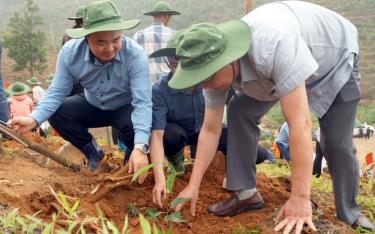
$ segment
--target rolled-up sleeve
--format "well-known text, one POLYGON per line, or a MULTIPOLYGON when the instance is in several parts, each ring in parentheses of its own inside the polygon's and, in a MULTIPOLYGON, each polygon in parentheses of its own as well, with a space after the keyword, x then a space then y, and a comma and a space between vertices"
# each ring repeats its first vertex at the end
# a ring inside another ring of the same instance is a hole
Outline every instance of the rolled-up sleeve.
POLYGON ((53 80, 51 84, 45 94, 44 98, 40 101, 31 114, 31 117, 35 119, 39 125, 48 119, 58 109, 65 99, 70 93, 72 89, 74 81, 73 77, 69 71, 67 63, 69 54, 70 51, 64 50, 64 46, 60 51, 57 59, 55 75, 53 80))
POLYGON ((165 130, 167 123, 167 118, 168 108, 167 103, 164 96, 163 95, 163 91, 159 86, 158 84, 155 84, 152 89, 152 94, 153 110, 152 117, 153 115, 152 124, 152 130, 165 130))
POLYGON ((152 93, 151 86, 148 73, 148 64, 147 57, 143 52, 134 57, 130 60, 132 61, 129 67, 130 84, 130 88, 132 93, 132 101, 133 111, 131 117, 135 134, 134 143, 147 144, 149 143, 150 134, 151 130, 152 116, 152 93))
POLYGON ((208 88, 209 89, 203 89, 203 93, 205 101, 205 107, 209 109, 213 109, 225 106, 227 97, 228 95, 228 90, 216 90, 208 88))

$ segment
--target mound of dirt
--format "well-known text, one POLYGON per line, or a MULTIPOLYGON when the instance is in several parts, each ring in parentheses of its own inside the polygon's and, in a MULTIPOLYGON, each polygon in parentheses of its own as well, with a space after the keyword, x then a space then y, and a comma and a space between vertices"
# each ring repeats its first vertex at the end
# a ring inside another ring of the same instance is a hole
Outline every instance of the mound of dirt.
MULTIPOLYGON (((92 198, 92 192, 97 190, 98 186, 105 176, 112 176, 121 166, 122 160, 118 158, 111 158, 103 162, 97 173, 91 173, 84 170, 78 174, 53 162, 45 163, 39 163, 41 155, 34 155, 17 144, 11 141, 4 144, 8 153, 0 157, 0 203, 3 207, 14 208, 19 208, 22 214, 31 214, 41 210, 40 217, 49 221, 52 213, 57 211, 54 207, 57 202, 51 191, 62 192, 66 195, 80 200, 80 216, 96 216, 95 204, 92 198)), ((257 174, 257 187, 266 202, 266 206, 260 210, 240 214, 234 217, 215 217, 207 212, 207 205, 231 195, 221 187, 225 172, 223 155, 218 154, 205 176, 202 184, 195 217, 189 215, 189 208, 185 207, 182 212, 185 223, 173 225, 173 233, 230 233, 238 225, 251 229, 256 229, 263 233, 272 233, 275 224, 274 219, 278 211, 288 198, 290 191, 290 178, 282 177, 269 178, 262 174, 257 174)), ((157 208, 152 202, 153 177, 149 175, 145 183, 141 185, 133 184, 129 186, 119 186, 113 189, 97 202, 106 217, 114 221, 120 227, 128 211, 128 204, 132 203, 143 214, 146 208, 157 208)), ((332 199, 332 194, 325 194, 312 192, 312 200, 314 207, 314 221, 321 233, 352 233, 351 229, 337 220, 334 215, 335 211, 332 199)), ((182 177, 176 180, 174 191, 168 199, 172 199, 187 185, 192 166, 187 167, 187 173, 182 177)), ((134 230, 139 230, 139 224, 134 217, 129 220, 134 230)), ((161 218, 156 221, 158 225, 168 229, 168 224, 161 218)), ((53 150, 57 149, 59 145, 46 143, 53 150)))

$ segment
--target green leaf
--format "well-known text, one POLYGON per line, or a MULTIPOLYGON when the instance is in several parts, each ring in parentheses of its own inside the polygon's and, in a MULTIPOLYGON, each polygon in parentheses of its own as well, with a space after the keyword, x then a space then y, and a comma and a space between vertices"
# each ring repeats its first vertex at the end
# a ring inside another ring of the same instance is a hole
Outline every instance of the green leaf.
POLYGON ((112 234, 119 234, 119 232, 117 228, 112 222, 107 220, 106 223, 107 226, 110 231, 112 231, 112 234))
POLYGON ((135 172, 133 175, 131 182, 132 182, 136 181, 139 176, 145 173, 150 169, 154 167, 156 164, 154 163, 152 164, 150 164, 144 167, 143 167, 135 172))
POLYGON ((142 231, 143 234, 151 234, 151 227, 149 221, 141 214, 139 214, 139 218, 142 231))
POLYGON ((147 208, 145 212, 146 212, 146 213, 149 217, 154 219, 155 218, 159 216, 159 215, 163 213, 163 212, 156 210, 158 209, 152 208, 147 208))
POLYGON ((166 188, 169 194, 170 193, 174 190, 173 189, 176 177, 176 172, 172 165, 170 163, 168 167, 170 169, 171 173, 167 176, 166 183, 166 188))
POLYGON ((79 204, 79 200, 76 200, 72 207, 73 208, 70 208, 69 212, 69 216, 72 216, 74 213, 75 215, 75 213, 78 208, 79 204))
POLYGON ((49 224, 43 229, 42 234, 50 234, 52 229, 52 224, 49 224))
POLYGON ((177 223, 185 222, 182 218, 182 216, 180 212, 175 212, 171 213, 169 215, 165 216, 165 220, 168 222, 172 222, 177 223))
POLYGON ((176 208, 176 207, 178 204, 186 202, 191 201, 191 198, 178 198, 174 199, 171 203, 171 208, 176 208))
POLYGON ((137 209, 133 203, 128 203, 127 207, 128 213, 129 213, 131 217, 135 217, 138 216, 139 213, 137 209))
POLYGON ((128 222, 128 216, 127 214, 124 220, 123 228, 122 229, 121 234, 126 234, 127 232, 128 227, 129 223, 128 222))
POLYGON ((152 232, 152 234, 159 234, 160 232, 155 223, 153 223, 152 232))

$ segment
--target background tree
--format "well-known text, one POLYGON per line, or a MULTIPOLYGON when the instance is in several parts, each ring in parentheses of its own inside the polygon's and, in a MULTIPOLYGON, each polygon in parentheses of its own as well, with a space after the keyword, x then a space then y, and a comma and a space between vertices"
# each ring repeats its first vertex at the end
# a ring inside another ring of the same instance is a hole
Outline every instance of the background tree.
POLYGON ((15 13, 10 20, 8 25, 9 31, 4 37, 4 47, 9 49, 8 56, 17 62, 13 67, 14 71, 28 70, 33 77, 35 71, 42 72, 46 67, 46 58, 44 46, 45 38, 44 32, 38 31, 38 27, 43 25, 42 17, 38 15, 39 11, 39 7, 31 0, 24 0, 24 7, 22 12, 15 12, 15 13))

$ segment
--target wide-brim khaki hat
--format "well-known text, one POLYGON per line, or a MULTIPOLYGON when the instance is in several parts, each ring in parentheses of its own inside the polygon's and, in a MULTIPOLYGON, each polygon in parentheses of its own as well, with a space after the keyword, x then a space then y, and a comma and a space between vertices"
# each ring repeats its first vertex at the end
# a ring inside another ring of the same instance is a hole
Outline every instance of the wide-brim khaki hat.
POLYGON ((176 55, 179 59, 179 63, 173 76, 168 83, 171 88, 178 89, 182 89, 190 87, 203 81, 225 66, 245 55, 249 49, 251 44, 251 32, 249 26, 244 22, 240 20, 233 20, 215 25, 210 23, 204 23, 193 25, 186 30, 176 49, 176 55))
POLYGON ((66 34, 72 38, 80 38, 96 32, 111 31, 118 31, 131 29, 139 25, 140 21, 138 19, 123 21, 121 16, 116 6, 110 1, 96 1, 86 6, 83 16, 83 28, 66 29, 66 34))

